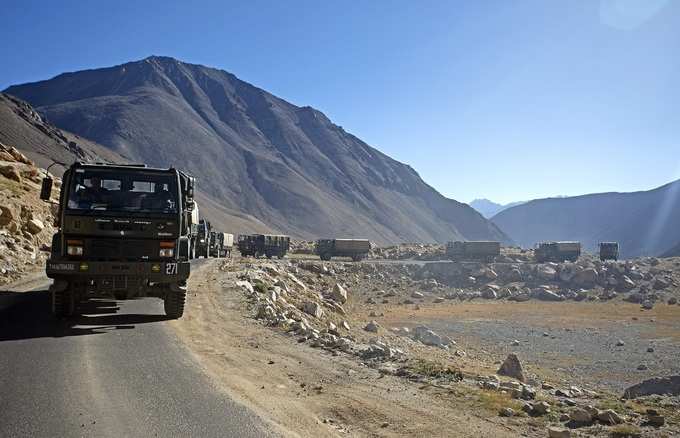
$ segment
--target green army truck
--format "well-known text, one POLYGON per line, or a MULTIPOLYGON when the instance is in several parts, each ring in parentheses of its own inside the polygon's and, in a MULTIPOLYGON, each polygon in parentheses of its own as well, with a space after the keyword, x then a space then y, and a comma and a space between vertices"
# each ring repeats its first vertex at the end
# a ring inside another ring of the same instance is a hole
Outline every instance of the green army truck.
MULTIPOLYGON (((194 178, 178 170, 149 168, 143 165, 119 165, 75 163, 69 167, 63 175, 57 220, 59 227, 52 240, 51 253, 46 265, 46 275, 54 281, 50 287, 53 313, 60 318, 77 314, 78 304, 90 298, 107 297, 122 299, 150 296, 164 299, 165 313, 172 318, 180 318, 183 314, 190 271, 189 254, 190 215, 194 207, 194 178)), ((50 201, 53 180, 48 175, 43 181, 41 199, 50 201)))
POLYGON ((547 262, 554 262, 575 261, 581 256, 581 243, 574 241, 559 241, 557 242, 542 242, 538 244, 534 250, 534 257, 536 261, 540 263, 547 262))
POLYGON ((218 258, 230 257, 231 251, 233 244, 234 239, 232 234, 215 231, 211 231, 210 248, 210 256, 218 258))
POLYGON ((619 254, 619 246, 618 242, 600 242, 598 246, 599 246, 599 256, 601 261, 610 260, 618 260, 619 254))
POLYGON ((500 255, 500 242, 496 241, 455 241, 453 242, 448 242, 446 248, 447 257, 455 261, 483 261, 492 262, 496 257, 500 255))
POLYGON ((198 258, 202 257, 206 258, 210 257, 211 236, 211 223, 205 219, 201 219, 199 222, 197 231, 195 253, 195 257, 198 258))
POLYGON ((360 261, 368 256, 371 246, 370 241, 366 239, 321 239, 316 242, 315 252, 322 260, 329 261, 333 257, 351 257, 353 261, 360 261))
POLYGON ((241 255, 245 257, 249 256, 258 257, 265 256, 270 259, 275 256, 280 259, 285 256, 290 246, 290 237, 285 235, 254 234, 248 235, 239 235, 237 246, 241 255))

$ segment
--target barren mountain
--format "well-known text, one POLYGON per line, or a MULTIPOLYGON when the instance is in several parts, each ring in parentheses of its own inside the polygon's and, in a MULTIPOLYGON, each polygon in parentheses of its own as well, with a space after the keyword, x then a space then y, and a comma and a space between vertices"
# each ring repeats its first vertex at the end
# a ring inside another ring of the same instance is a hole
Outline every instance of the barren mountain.
POLYGON ((522 201, 509 203, 507 204, 501 204, 491 201, 487 199, 476 199, 468 204, 486 218, 490 218, 504 210, 520 204, 525 203, 522 201))
MULTIPOLYGON (((13 96, 0 93, 0 143, 18 148, 44 169, 55 161, 70 164, 76 160, 85 161, 123 163, 131 161, 127 158, 99 144, 58 128, 51 124, 29 104, 13 96)), ((261 232, 272 231, 269 227, 253 217, 241 212, 226 208, 199 189, 197 195, 201 213, 210 218, 219 229, 242 229, 246 228, 261 232)), ((61 165, 56 165, 50 170, 55 174, 60 176, 64 169, 61 165)))
POLYGON ((58 126, 93 140, 133 160, 160 166, 172 165, 189 170, 199 178, 200 187, 227 209, 255 217, 273 228, 299 237, 340 236, 368 237, 379 243, 402 241, 445 241, 451 239, 485 239, 508 240, 501 230, 467 205, 444 197, 424 182, 412 168, 390 158, 334 124, 322 113, 310 107, 298 107, 247 83, 224 71, 162 57, 150 58, 113 67, 63 74, 49 80, 10 87, 7 92, 28 101, 58 126))
POLYGON ((582 242, 587 250, 594 251, 599 241, 618 241, 621 246, 621 256, 628 258, 642 256, 658 256, 664 254, 680 241, 680 229, 677 225, 680 221, 680 179, 652 190, 627 193, 602 193, 573 197, 553 198, 536 200, 505 210, 495 216, 491 219, 516 242, 522 246, 529 247, 542 240, 577 240, 582 242))

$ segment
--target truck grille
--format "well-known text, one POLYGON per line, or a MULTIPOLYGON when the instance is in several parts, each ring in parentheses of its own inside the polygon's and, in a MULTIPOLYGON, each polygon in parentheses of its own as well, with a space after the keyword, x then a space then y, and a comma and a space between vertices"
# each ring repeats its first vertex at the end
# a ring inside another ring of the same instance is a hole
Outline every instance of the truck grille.
POLYGON ((104 261, 110 260, 125 261, 150 260, 158 258, 158 242, 154 240, 138 240, 116 239, 94 239, 86 241, 86 246, 84 250, 84 259, 104 261))

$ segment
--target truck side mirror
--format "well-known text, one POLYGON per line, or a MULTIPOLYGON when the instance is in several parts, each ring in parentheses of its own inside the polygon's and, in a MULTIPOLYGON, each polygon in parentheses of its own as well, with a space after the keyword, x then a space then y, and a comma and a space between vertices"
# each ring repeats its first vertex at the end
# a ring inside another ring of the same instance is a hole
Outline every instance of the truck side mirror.
POLYGON ((48 176, 44 178, 43 177, 42 182, 40 195, 40 199, 44 201, 48 201, 51 199, 51 195, 53 183, 53 179, 48 176))

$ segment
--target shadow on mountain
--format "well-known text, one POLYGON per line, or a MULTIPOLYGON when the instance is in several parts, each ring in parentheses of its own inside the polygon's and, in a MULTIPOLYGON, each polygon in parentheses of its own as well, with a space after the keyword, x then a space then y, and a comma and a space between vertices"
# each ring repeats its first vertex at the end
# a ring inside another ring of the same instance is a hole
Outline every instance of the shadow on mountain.
POLYGON ((90 300, 80 305, 79 310, 80 315, 66 319, 57 319, 52 315, 50 295, 47 291, 36 291, 23 293, 0 291, 0 342, 5 341, 49 337, 57 338, 61 337, 78 336, 104 333, 117 330, 134 329, 136 325, 163 321, 168 319, 165 315, 117 313, 120 309, 114 300, 104 299, 90 300))

